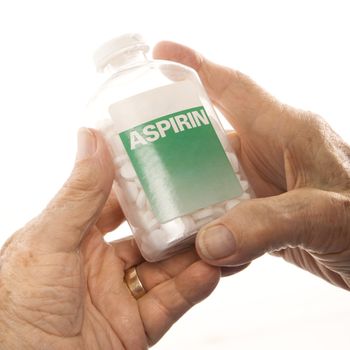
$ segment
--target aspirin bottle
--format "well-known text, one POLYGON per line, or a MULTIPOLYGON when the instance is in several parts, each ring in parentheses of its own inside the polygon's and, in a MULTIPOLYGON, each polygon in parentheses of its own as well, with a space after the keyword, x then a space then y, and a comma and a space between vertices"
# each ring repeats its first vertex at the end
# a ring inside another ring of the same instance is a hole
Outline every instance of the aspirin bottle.
POLYGON ((139 34, 128 34, 107 42, 95 53, 95 61, 98 71, 106 73, 109 78, 101 87, 89 105, 89 111, 95 123, 95 127, 100 130, 109 144, 115 167, 115 181, 113 186, 143 256, 147 261, 155 261, 163 259, 186 248, 194 242, 195 235, 202 226, 219 217, 243 200, 249 199, 253 195, 235 154, 197 74, 193 69, 174 62, 162 60, 150 60, 146 55, 149 48, 139 34))

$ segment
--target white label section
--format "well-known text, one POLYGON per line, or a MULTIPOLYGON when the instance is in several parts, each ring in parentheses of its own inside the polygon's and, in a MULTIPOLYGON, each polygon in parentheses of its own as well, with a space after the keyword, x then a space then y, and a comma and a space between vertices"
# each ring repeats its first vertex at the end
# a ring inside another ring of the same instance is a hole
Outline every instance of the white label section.
POLYGON ((179 111, 202 105, 195 85, 190 81, 180 81, 138 94, 112 104, 109 109, 111 117, 115 124, 116 131, 119 133, 134 127, 150 120, 179 111))

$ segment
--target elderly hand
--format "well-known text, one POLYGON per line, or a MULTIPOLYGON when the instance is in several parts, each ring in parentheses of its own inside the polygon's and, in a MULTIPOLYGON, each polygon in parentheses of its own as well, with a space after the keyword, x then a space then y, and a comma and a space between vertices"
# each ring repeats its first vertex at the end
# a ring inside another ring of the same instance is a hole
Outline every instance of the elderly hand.
POLYGON ((77 161, 72 175, 58 194, 42 213, 11 237, 1 251, 0 288, 0 348, 9 350, 22 349, 106 350, 111 349, 144 349, 158 341, 177 319, 195 304, 210 294, 218 282, 220 270, 199 260, 196 252, 190 251, 159 263, 144 262, 132 238, 106 244, 102 236, 117 227, 124 219, 122 212, 115 198, 109 195, 114 173, 109 153, 100 134, 93 130, 82 129, 79 134, 77 161), (137 264, 137 271, 147 293, 137 300, 133 297, 124 281, 125 270, 137 264))
POLYGON ((197 250, 204 261, 216 266, 238 266, 246 264, 267 252, 280 256, 340 287, 350 289, 350 148, 321 118, 311 113, 295 109, 280 103, 240 72, 212 63, 191 49, 171 42, 162 42, 154 49, 154 57, 176 61, 194 68, 198 73, 213 102, 222 112, 238 133, 230 135, 242 165, 258 197, 264 197, 241 203, 224 216, 204 227, 197 236, 197 250))

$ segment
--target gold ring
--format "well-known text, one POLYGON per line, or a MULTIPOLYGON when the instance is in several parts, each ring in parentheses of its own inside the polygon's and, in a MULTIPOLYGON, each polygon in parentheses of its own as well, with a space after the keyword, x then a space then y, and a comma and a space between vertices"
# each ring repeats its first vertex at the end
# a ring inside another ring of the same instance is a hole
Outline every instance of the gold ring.
POLYGON ((137 272, 136 267, 131 267, 126 271, 125 276, 125 281, 130 291, 136 300, 140 298, 147 293, 146 292, 146 291, 142 284, 142 283, 139 278, 137 272))

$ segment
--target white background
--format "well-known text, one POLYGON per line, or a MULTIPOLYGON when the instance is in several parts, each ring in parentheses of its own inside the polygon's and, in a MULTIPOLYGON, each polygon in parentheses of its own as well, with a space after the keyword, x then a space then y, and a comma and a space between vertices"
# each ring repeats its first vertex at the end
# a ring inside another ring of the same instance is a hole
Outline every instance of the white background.
MULTIPOLYGON (((350 72, 349 63, 350 22, 347 1, 190 1, 111 1, 97 0, 74 1, 0 0, 0 148, 1 170, 0 195, 0 238, 2 242, 13 232, 42 209, 68 176, 75 156, 75 136, 77 128, 84 123, 82 117, 86 103, 101 81, 95 72, 91 57, 94 49, 106 40, 125 32, 140 31, 148 38, 151 45, 162 39, 171 39, 194 47, 213 60, 240 69, 286 103, 322 114, 345 139, 350 140, 350 130, 348 120, 350 116, 349 91, 350 72)), ((264 257, 240 274, 223 280, 210 298, 192 310, 172 328, 154 349, 239 349, 349 349, 350 302, 348 293, 333 286, 276 258, 264 257)), ((114 236, 129 234, 129 230, 125 224, 114 236)))

